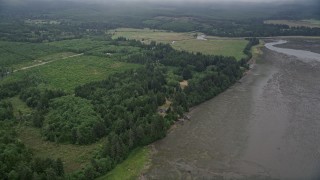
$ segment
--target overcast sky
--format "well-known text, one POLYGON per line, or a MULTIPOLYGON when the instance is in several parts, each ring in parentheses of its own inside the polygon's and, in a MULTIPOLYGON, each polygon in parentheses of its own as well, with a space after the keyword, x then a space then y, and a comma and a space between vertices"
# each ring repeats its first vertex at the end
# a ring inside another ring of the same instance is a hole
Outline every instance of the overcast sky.
MULTIPOLYGON (((124 1, 129 1, 127 2, 134 1, 139 1, 156 2, 193 2, 230 2, 234 1, 243 2, 265 2, 263 3, 272 2, 294 2, 292 1, 303 2, 308 0, 64 0, 67 1, 77 1, 94 2, 107 2, 124 1)), ((25 1, 29 1, 27 0, 3 0, 5 1, 10 2, 25 1)), ((33 0, 36 1, 57 1, 55 0, 33 0)), ((0 1, 1 3, 1 0, 0 1)))
POLYGON ((0 0, 0 7, 1 5, 1 1, 4 2, 11 4, 11 3, 16 4, 25 4, 31 1, 39 1, 43 2, 50 1, 56 1, 54 2, 61 1, 71 1, 76 2, 97 3, 97 2, 104 3, 116 3, 127 2, 125 3, 132 2, 150 2, 150 3, 154 2, 162 4, 178 3, 178 4, 190 2, 202 4, 203 3, 220 3, 224 4, 225 3, 229 4, 231 2, 255 3, 275 3, 280 4, 288 2, 291 3, 293 2, 307 4, 311 1, 313 2, 313 5, 315 1, 317 5, 320 0, 0 0))
POLYGON ((72 0, 75 1, 98 1, 102 2, 119 1, 139 1, 156 2, 161 2, 165 1, 170 2, 187 2, 185 1, 192 2, 200 2, 198 1, 207 2, 228 2, 232 1, 245 2, 269 2, 273 1, 276 2, 283 1, 281 2, 290 1, 306 1, 304 0, 72 0))
POLYGON ((232 2, 257 3, 275 3, 279 4, 286 3, 299 3, 308 4, 308 2, 316 2, 316 4, 320 4, 320 0, 71 0, 71 1, 93 2, 91 3, 97 2, 101 2, 105 3, 112 2, 149 2, 166 3, 170 4, 171 3, 183 3, 187 2, 202 3, 208 2, 215 3, 228 3, 232 2))

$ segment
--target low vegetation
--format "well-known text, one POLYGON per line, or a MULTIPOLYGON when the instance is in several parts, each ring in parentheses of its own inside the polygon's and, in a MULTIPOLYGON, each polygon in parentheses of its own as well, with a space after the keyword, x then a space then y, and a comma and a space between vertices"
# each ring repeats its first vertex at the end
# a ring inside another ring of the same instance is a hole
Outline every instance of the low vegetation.
POLYGON ((120 28, 118 29, 109 31, 113 38, 124 37, 129 39, 133 39, 141 41, 148 44, 152 41, 155 41, 161 43, 166 43, 171 44, 172 47, 178 50, 204 54, 211 55, 215 55, 232 56, 239 60, 245 57, 245 55, 242 50, 243 50, 247 43, 247 41, 243 39, 222 38, 214 37, 209 36, 202 39, 197 39, 197 36, 203 34, 193 33, 181 33, 171 32, 160 30, 142 29, 120 28))
POLYGON ((68 173, 74 172, 85 167, 89 164, 95 153, 103 144, 105 139, 103 138, 97 142, 93 143, 89 145, 80 145, 61 143, 46 141, 41 134, 41 129, 37 128, 27 125, 22 124, 16 128, 17 135, 19 140, 24 143, 26 147, 30 149, 33 153, 35 157, 40 158, 45 158, 50 157, 55 159, 59 158, 62 160, 65 172, 68 173))
POLYGON ((44 158, 34 157, 30 149, 27 148, 17 137, 16 131, 13 127, 12 121, 7 121, 12 118, 5 120, 1 118, 0 125, 0 168, 1 166, 0 176, 5 179, 30 179, 34 178, 45 179, 62 179, 64 176, 64 169, 62 160, 60 158, 56 159, 51 159, 47 157, 44 158))
POLYGON ((138 179, 149 160, 150 153, 150 149, 148 147, 145 147, 141 148, 137 148, 132 151, 127 158, 127 159, 118 165, 106 175, 102 176, 96 180, 129 180, 138 179))
MULTIPOLYGON (((68 47, 66 50, 71 52, 56 53, 51 55, 40 56, 35 60, 30 59, 24 62, 18 62, 18 64, 7 65, 9 71, 4 72, 7 77, 2 80, 1 84, 9 83, 21 80, 26 76, 37 77, 39 86, 44 86, 48 88, 60 89, 71 93, 76 86, 92 81, 104 79, 106 76, 116 72, 128 70, 129 69, 138 67, 139 65, 116 61, 114 61, 119 59, 119 56, 123 57, 139 52, 139 48, 133 47, 126 45, 120 46, 108 45, 108 41, 96 41, 84 39, 82 40, 67 40, 49 44, 51 45, 43 44, 46 46, 60 49, 68 47), (84 53, 89 55, 79 55, 75 53, 84 53), (89 46, 95 44, 94 48, 89 46), (110 52, 113 54, 108 54, 105 52, 110 52), (74 43, 74 46, 70 45, 74 43)), ((22 50, 25 48, 17 46, 16 51, 22 50)), ((40 48, 38 54, 46 54, 46 52, 41 53, 41 49, 40 48)))
POLYGON ((263 22, 266 24, 283 25, 288 25, 290 27, 303 27, 316 28, 320 28, 320 20, 311 19, 309 20, 267 20, 263 22))
POLYGON ((16 42, 0 41, 0 67, 2 66, 6 66, 6 67, 18 64, 29 62, 38 59, 38 58, 53 54, 59 52, 59 49, 51 46, 50 45, 31 43, 20 42, 16 42))
POLYGON ((195 39, 182 41, 179 41, 171 45, 176 49, 179 50, 183 50, 196 53, 199 52, 204 54, 213 55, 232 56, 239 60, 246 57, 246 56, 242 51, 248 42, 246 40, 240 39, 209 39, 210 37, 209 38, 208 36, 208 40, 199 40, 195 39))

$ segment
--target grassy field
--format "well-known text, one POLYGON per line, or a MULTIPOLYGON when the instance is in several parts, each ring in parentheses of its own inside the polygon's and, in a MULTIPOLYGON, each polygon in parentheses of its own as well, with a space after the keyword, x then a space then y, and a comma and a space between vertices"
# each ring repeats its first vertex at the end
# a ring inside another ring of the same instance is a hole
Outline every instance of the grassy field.
POLYGON ((47 43, 45 44, 56 48, 72 51, 78 52, 82 52, 90 50, 106 45, 108 45, 108 42, 106 41, 98 41, 82 38, 84 39, 80 39, 66 40, 53 42, 47 43))
POLYGON ((200 52, 204 54, 222 55, 225 56, 233 56, 238 60, 246 56, 243 52, 243 50, 247 43, 247 41, 243 40, 232 39, 224 40, 216 39, 218 40, 208 40, 204 41, 200 40, 193 39, 189 40, 179 41, 171 45, 176 49, 179 50, 185 50, 191 52, 200 52))
POLYGON ((47 82, 47 86, 56 88, 60 88, 69 92, 73 90, 76 86, 90 82, 104 79, 110 74, 121 71, 137 67, 139 65, 113 61, 109 58, 105 58, 93 56, 80 56, 76 57, 54 62, 43 66, 34 68, 33 71, 37 71, 47 82))
POLYGON ((17 71, 21 69, 22 68, 39 64, 46 62, 54 61, 59 60, 61 60, 71 56, 76 55, 75 53, 69 52, 59 52, 61 53, 56 53, 49 55, 45 55, 47 56, 40 57, 31 61, 27 61, 22 63, 16 64, 12 66, 15 71, 17 71))
POLYGON ((23 113, 20 115, 26 115, 31 113, 32 111, 32 109, 27 106, 22 100, 20 100, 18 96, 14 96, 16 97, 13 97, 9 99, 12 104, 13 108, 14 115, 15 117, 19 117, 20 113, 23 113))
MULTIPOLYGON (((67 172, 71 172, 80 169, 90 162, 91 159, 94 154, 95 150, 102 146, 104 139, 102 139, 98 142, 90 145, 84 145, 60 144, 43 140, 43 138, 41 135, 41 129, 26 126, 23 122, 22 124, 17 126, 16 129, 17 130, 19 139, 29 148, 33 150, 34 155, 45 158, 49 157, 54 159, 61 158, 64 164, 65 170, 67 172)), ((20 100, 18 96, 9 99, 12 104, 14 108, 14 115, 19 118, 19 111, 24 115, 32 113, 32 111, 25 103, 20 100)))
POLYGON ((134 39, 142 41, 146 43, 150 43, 151 41, 155 41, 165 43, 172 43, 172 41, 179 41, 191 39, 194 39, 194 35, 197 33, 183 33, 169 32, 161 30, 142 29, 124 28, 120 28, 115 30, 110 30, 109 33, 111 33, 113 38, 124 37, 128 38, 129 39, 134 39))
POLYGON ((77 56, 57 61, 25 70, 16 72, 12 75, 3 80, 2 83, 13 81, 20 79, 27 74, 32 74, 40 78, 44 83, 43 85, 48 88, 52 88, 65 90, 67 92, 72 93, 75 87, 82 84, 88 83, 88 82, 101 80, 105 78, 109 75, 113 73, 139 67, 140 65, 114 61, 110 58, 105 57, 89 56, 77 56))
POLYGON ((21 141, 29 148, 33 150, 34 155, 45 158, 48 157, 55 159, 57 158, 61 158, 63 162, 66 173, 81 169, 83 167, 88 164, 98 148, 102 146, 104 138, 98 142, 90 145, 84 145, 60 144, 43 140, 41 134, 40 129, 25 126, 21 125, 20 127, 17 127, 18 136, 21 141))
POLYGON ((28 62, 38 59, 38 58, 47 56, 62 51, 58 48, 54 47, 47 44, 36 43, 14 42, 0 41, 0 66, 4 65, 5 66, 10 66, 28 62))
POLYGON ((206 37, 209 40, 200 40, 196 39, 197 33, 180 33, 163 31, 159 30, 142 29, 120 28, 118 29, 109 31, 113 36, 113 38, 124 37, 130 39, 134 39, 142 41, 146 43, 153 41, 164 43, 168 43, 172 45, 172 47, 178 50, 183 50, 191 52, 199 52, 204 54, 215 55, 233 56, 237 59, 240 59, 245 56, 243 50, 248 42, 242 39, 230 38, 206 37))
POLYGON ((320 20, 311 19, 309 20, 267 20, 263 22, 266 24, 282 24, 287 25, 291 27, 297 27, 302 26, 314 28, 316 27, 320 28, 320 20))
POLYGON ((20 80, 25 76, 31 74, 41 79, 44 83, 43 85, 48 88, 58 88, 72 93, 74 88, 79 85, 84 84, 88 82, 100 80, 104 79, 108 75, 120 71, 138 67, 140 65, 121 62, 117 60, 132 54, 140 53, 141 49, 137 47, 133 47, 126 44, 116 46, 110 44, 110 41, 85 39, 77 39, 60 41, 48 43, 41 43, 37 44, 8 42, 0 42, 0 48, 0 52, 5 51, 2 47, 9 47, 15 50, 7 54, 2 54, 5 56, 1 56, 0 63, 6 64, 7 61, 12 63, 8 65, 13 68, 14 72, 13 74, 1 80, 1 83, 5 83, 20 80), (30 51, 34 48, 39 48, 38 51, 30 51), (15 44, 18 48, 12 48, 15 44), (11 62, 12 59, 17 59, 13 62, 11 62))
POLYGON ((120 164, 116 166, 117 167, 104 176, 103 176, 97 179, 99 180, 131 180, 138 179, 139 176, 142 172, 146 164, 148 163, 149 159, 150 150, 147 146, 142 148, 138 148, 131 152, 129 156, 125 161, 120 164))

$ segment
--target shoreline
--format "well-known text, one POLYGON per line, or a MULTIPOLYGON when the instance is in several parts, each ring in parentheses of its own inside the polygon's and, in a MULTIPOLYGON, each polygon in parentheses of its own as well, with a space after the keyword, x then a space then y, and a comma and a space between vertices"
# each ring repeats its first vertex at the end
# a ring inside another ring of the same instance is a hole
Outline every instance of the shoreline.
MULTIPOLYGON (((153 144, 158 153, 152 157, 152 165, 144 177, 151 178, 185 177, 218 177, 236 178, 243 177, 260 177, 273 178, 307 177, 317 177, 312 168, 317 166, 317 162, 312 153, 319 145, 318 138, 320 134, 304 134, 309 131, 317 132, 318 126, 317 122, 319 111, 317 111, 319 105, 314 102, 315 107, 311 106, 315 100, 316 102, 318 81, 308 81, 305 77, 319 79, 318 72, 310 62, 303 62, 298 58, 286 55, 263 48, 264 53, 258 61, 250 76, 242 76, 243 82, 236 84, 217 96, 191 109, 192 120, 183 124, 167 135, 167 137, 153 144), (302 116, 311 123, 306 125, 304 120, 296 114, 304 114, 308 112, 310 116, 302 116), (295 134, 289 133, 293 131, 304 135, 297 140, 295 134), (310 170, 306 171, 298 171, 305 168, 310 170), (291 171, 295 173, 287 173, 291 171)), ((320 67, 318 63, 316 67, 320 67)))
MULTIPOLYGON (((249 60, 248 59, 248 63, 250 67, 250 68, 244 72, 242 77, 235 83, 231 86, 222 92, 220 93, 222 93, 233 87, 236 84, 240 82, 241 84, 241 80, 247 77, 252 71, 252 70, 256 64, 257 59, 263 54, 262 48, 264 47, 265 43, 263 40, 260 40, 258 45, 253 46, 251 49, 252 54, 252 58, 249 60)), ((216 97, 216 96, 212 98, 203 102, 199 104, 189 108, 189 112, 184 113, 189 116, 191 112, 200 105, 216 97)), ((172 125, 173 127, 178 121, 172 125)))
MULTIPOLYGON (((253 68, 256 63, 257 59, 263 54, 262 48, 264 47, 265 43, 263 40, 260 40, 258 45, 253 46, 251 49, 252 54, 252 58, 248 61, 248 63, 250 66, 250 68, 246 71, 244 72, 242 77, 238 80, 231 86, 219 94, 221 94, 225 92, 229 89, 233 87, 238 83, 245 78, 251 73, 253 68)), ((149 163, 145 164, 145 166, 143 172, 140 173, 139 179, 141 180, 145 180, 145 173, 148 172, 148 171, 152 165, 152 157, 159 152, 158 151, 157 149, 156 151, 155 144, 156 143, 161 140, 162 139, 160 139, 146 146, 149 150, 150 151, 149 160, 148 158, 149 163)), ((191 115, 194 110, 201 105, 215 98, 216 96, 199 104, 189 108, 189 111, 184 113, 186 115, 190 117, 190 119, 183 121, 178 121, 178 120, 173 124, 171 126, 168 130, 166 136, 171 133, 178 128, 179 124, 184 124, 185 121, 193 121, 191 120, 192 116, 191 115)))

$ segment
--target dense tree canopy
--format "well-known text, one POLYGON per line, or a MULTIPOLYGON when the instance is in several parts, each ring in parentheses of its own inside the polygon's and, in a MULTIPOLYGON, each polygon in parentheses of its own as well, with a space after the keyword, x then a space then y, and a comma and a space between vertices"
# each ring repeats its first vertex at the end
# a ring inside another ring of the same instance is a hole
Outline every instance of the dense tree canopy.
MULTIPOLYGON (((2 84, 3 90, 0 95, 3 99, 19 95, 20 99, 34 111, 25 120, 35 127, 41 128, 42 136, 47 140, 61 143, 84 144, 91 144, 104 137, 104 144, 96 154, 89 165, 79 172, 71 174, 68 178, 73 179, 91 179, 109 171, 126 158, 135 147, 146 145, 165 136, 168 128, 178 119, 184 118, 184 114, 192 106, 198 104, 215 96, 235 83, 242 75, 247 66, 247 62, 251 57, 251 47, 259 42, 256 38, 250 38, 247 47, 243 50, 247 57, 238 62, 234 57, 217 56, 197 54, 174 50, 170 45, 153 42, 149 44, 143 44, 138 41, 119 38, 108 42, 114 46, 125 45, 142 49, 137 52, 117 59, 121 61, 142 64, 142 67, 112 74, 103 80, 81 85, 75 88, 74 94, 68 94, 60 90, 44 88, 38 85, 40 81, 35 76, 28 76, 22 81, 18 81, 2 84), (179 83, 183 80, 188 80, 188 86, 182 88, 179 83)), ((18 177, 24 172, 26 177, 31 178, 40 177, 45 178, 49 176, 56 178, 64 177, 62 160, 38 159, 31 155, 28 160, 23 160, 24 164, 22 170, 12 172, 9 176, 18 177)), ((7 100, 2 100, 0 104, 0 118, 14 120, 12 105, 7 100)), ((10 168, 15 169, 16 164, 10 168)), ((29 157, 26 153, 23 157, 29 157)), ((14 162, 19 163, 19 159, 14 162)), ((26 148, 22 147, 28 152, 26 148)))
POLYGON ((51 141, 62 142, 66 142, 78 144, 86 144, 91 143, 97 140, 102 137, 105 133, 106 128, 101 119, 94 111, 90 101, 78 97, 68 96, 63 97, 54 99, 50 106, 50 111, 46 116, 42 132, 47 139, 51 141))
POLYGON ((0 122, 0 177, 3 179, 63 179, 64 175, 63 163, 62 163, 61 159, 53 160, 48 158, 44 159, 35 157, 30 150, 26 148, 22 142, 18 139, 15 131, 12 126, 12 122, 0 122))

